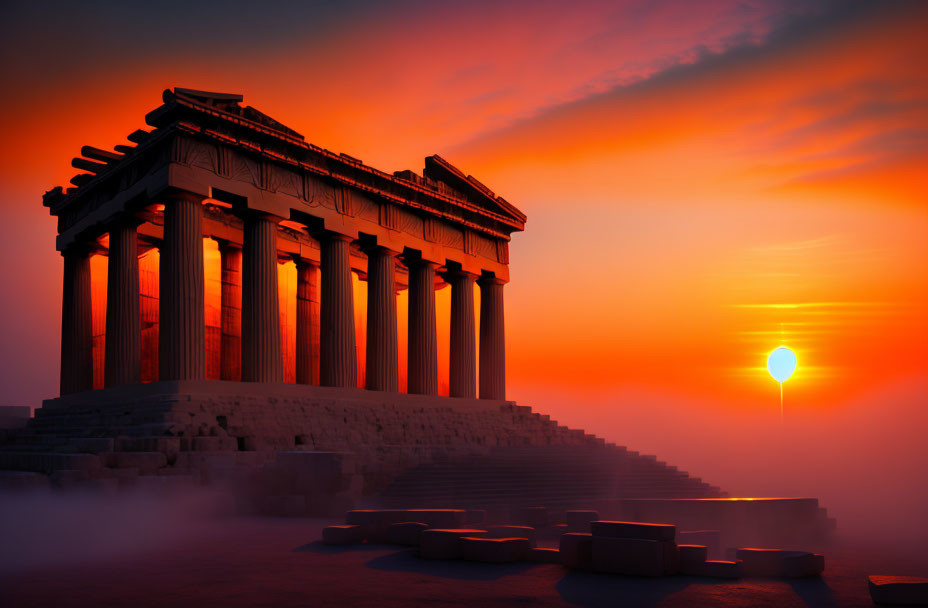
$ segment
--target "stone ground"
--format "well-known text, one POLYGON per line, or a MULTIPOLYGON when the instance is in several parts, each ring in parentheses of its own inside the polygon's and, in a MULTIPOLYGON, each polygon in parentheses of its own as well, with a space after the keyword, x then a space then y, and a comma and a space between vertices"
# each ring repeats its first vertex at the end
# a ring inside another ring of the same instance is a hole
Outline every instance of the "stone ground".
POLYGON ((928 572, 928 554, 915 558, 857 543, 842 542, 823 550, 827 555, 826 574, 820 579, 787 581, 756 579, 721 581, 683 577, 640 579, 568 571, 559 566, 529 564, 495 565, 420 560, 408 550, 378 544, 343 548, 321 545, 321 528, 331 522, 320 520, 228 517, 197 521, 151 517, 149 512, 134 517, 138 525, 126 528, 131 520, 117 513, 87 512, 81 504, 57 522, 71 531, 75 522, 107 522, 65 533, 51 521, 43 534, 37 527, 11 525, 11 511, 1 511, 0 531, 7 535, 0 552, 0 604, 7 608, 34 606, 154 607, 317 606, 591 606, 871 606, 865 575, 878 573, 921 574, 928 572))

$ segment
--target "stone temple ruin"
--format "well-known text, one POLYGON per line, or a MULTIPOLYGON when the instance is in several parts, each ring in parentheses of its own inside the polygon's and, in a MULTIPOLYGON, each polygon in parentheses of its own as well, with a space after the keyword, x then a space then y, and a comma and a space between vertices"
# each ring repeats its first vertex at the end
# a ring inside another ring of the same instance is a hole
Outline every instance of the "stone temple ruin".
POLYGON ((634 498, 719 498, 724 492, 661 462, 560 424, 506 399, 503 309, 510 235, 525 228, 526 215, 439 156, 426 157, 424 171, 381 172, 350 156, 310 145, 303 136, 231 95, 176 88, 164 92, 162 105, 144 117, 152 129, 135 131, 111 151, 85 146, 72 164, 83 172, 43 196, 43 203, 58 220, 57 247, 64 259, 60 397, 46 400, 25 428, 0 431, 0 477, 4 485, 100 488, 232 483, 243 492, 246 503, 259 511, 291 514, 328 513, 363 503, 432 506, 483 504, 485 508, 540 504, 567 508, 634 498), (451 286, 447 394, 439 394, 436 290, 451 286), (207 246, 219 251, 213 271, 221 280, 215 323, 206 322, 207 246), (295 301, 282 301, 279 276, 284 263, 295 265, 295 301), (366 282, 366 322, 360 346, 355 302, 357 281, 366 282), (106 258, 105 290, 93 290, 92 267, 106 258), (294 310, 292 332, 282 331, 281 311, 294 310), (408 329, 404 362, 398 321, 408 329), (408 302, 408 316, 398 306, 398 293, 408 302), (95 310, 106 320, 98 331, 95 310))

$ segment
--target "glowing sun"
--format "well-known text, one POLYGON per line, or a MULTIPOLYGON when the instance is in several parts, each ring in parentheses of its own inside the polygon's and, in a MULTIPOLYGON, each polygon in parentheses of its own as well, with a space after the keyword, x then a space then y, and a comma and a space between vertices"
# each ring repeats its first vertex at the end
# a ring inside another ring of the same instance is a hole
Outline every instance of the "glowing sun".
POLYGON ((797 366, 797 358, 794 352, 785 346, 781 346, 772 351, 768 357, 767 362, 767 368, 769 373, 777 382, 782 383, 789 379, 794 372, 797 366))

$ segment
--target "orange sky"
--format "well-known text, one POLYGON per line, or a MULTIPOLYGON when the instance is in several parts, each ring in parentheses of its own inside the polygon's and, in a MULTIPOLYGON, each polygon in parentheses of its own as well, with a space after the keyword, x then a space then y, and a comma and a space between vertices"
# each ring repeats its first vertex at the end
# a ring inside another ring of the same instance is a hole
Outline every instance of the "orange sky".
MULTIPOLYGON (((41 193, 76 173, 68 164, 83 143, 106 147, 122 142, 171 85, 243 93, 247 102, 304 134, 313 143, 358 157, 383 170, 421 169, 423 156, 439 152, 525 211, 530 221, 511 246, 512 280, 506 289, 509 394, 514 398, 633 447, 690 457, 663 439, 660 420, 668 412, 698 411, 704 424, 734 430, 777 423, 778 389, 763 369, 766 353, 782 343, 797 350, 800 368, 786 386, 787 411, 836 412, 858 398, 925 377, 928 359, 928 78, 928 5, 916 2, 716 2, 689 2, 472 3, 467 8, 404 2, 388 8, 376 3, 249 13, 244 3, 221 18, 197 5, 181 24, 149 9, 113 4, 85 15, 64 7, 52 14, 26 4, 15 6, 4 27, 0 131, 0 200, 3 301, 0 383, 4 402, 33 404, 57 393, 61 258, 54 252, 54 223, 40 203, 41 193), (725 426, 736 415, 743 427, 725 426)), ((926 401, 923 385, 911 397, 926 401)))

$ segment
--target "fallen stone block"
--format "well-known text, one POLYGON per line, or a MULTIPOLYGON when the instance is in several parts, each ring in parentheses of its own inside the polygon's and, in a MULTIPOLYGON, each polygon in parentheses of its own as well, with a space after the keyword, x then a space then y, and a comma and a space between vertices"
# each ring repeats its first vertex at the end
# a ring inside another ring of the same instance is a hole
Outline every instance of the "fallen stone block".
POLYGON ((463 537, 480 537, 486 534, 486 530, 472 529, 441 529, 434 528, 421 531, 420 535, 419 556, 428 559, 461 559, 461 539, 463 537))
POLYGON ((597 520, 590 522, 591 531, 594 536, 665 541, 675 541, 675 525, 634 522, 610 521, 597 520))
POLYGON ((741 578, 743 575, 743 563, 739 560, 730 561, 728 560, 707 560, 697 568, 690 574, 698 576, 717 578, 741 578))
POLYGON ((600 520, 599 512, 594 510, 569 510, 565 512, 566 521, 566 526, 572 531, 590 531, 590 522, 600 520))
POLYGON ((389 542, 389 529, 392 524, 410 521, 405 510, 393 509, 364 509, 362 510, 351 510, 346 513, 346 524, 361 525, 365 538, 370 542, 389 542))
POLYGON ((882 605, 928 605, 928 578, 903 576, 871 575, 868 580, 870 594, 874 603, 882 605))
POLYGON ((460 528, 464 526, 467 512, 462 509, 410 509, 406 511, 407 513, 407 520, 422 522, 428 524, 430 528, 440 528, 447 529, 460 528))
POLYGON ((323 543, 333 545, 347 545, 360 543, 364 541, 362 527, 358 525, 334 525, 323 528, 323 543))
POLYGON ((471 537, 460 537, 460 543, 461 557, 469 561, 496 563, 508 563, 524 560, 529 549, 528 538, 493 538, 471 537))
POLYGON ((526 561, 540 563, 561 564, 561 555, 559 550, 554 548, 531 548, 531 546, 525 556, 526 561))
POLYGON ((780 566, 781 568, 780 575, 789 578, 798 578, 819 576, 824 571, 825 565, 824 555, 804 552, 787 552, 782 556, 780 566))
POLYGON ((719 530, 697 530, 695 531, 678 531, 676 534, 676 540, 679 544, 700 545, 705 545, 708 549, 708 556, 712 559, 716 559, 722 557, 721 546, 721 535, 719 530))
POLYGON ((486 528, 487 532, 487 537, 496 538, 522 538, 526 539, 531 547, 536 547, 536 532, 534 528, 528 526, 502 525, 500 526, 490 526, 486 528))
POLYGON ((781 570, 781 559, 786 552, 776 549, 752 548, 739 548, 736 552, 737 559, 743 561, 743 571, 745 576, 754 576, 773 577, 780 576, 781 570))
POLYGON ((420 536, 422 532, 428 528, 427 524, 419 522, 401 522, 391 524, 388 529, 387 536, 387 543, 410 546, 418 546, 420 542, 420 536))
POLYGON ((559 545, 559 550, 562 562, 566 567, 576 569, 590 569, 592 566, 592 534, 588 533, 566 533, 560 536, 559 545))
POLYGON ((664 576, 666 571, 662 541, 637 538, 618 538, 592 535, 592 563, 594 571, 635 576, 664 576))
POLYGON ((679 557, 680 569, 683 574, 695 574, 702 565, 708 558, 708 548, 704 545, 677 545, 679 557))

